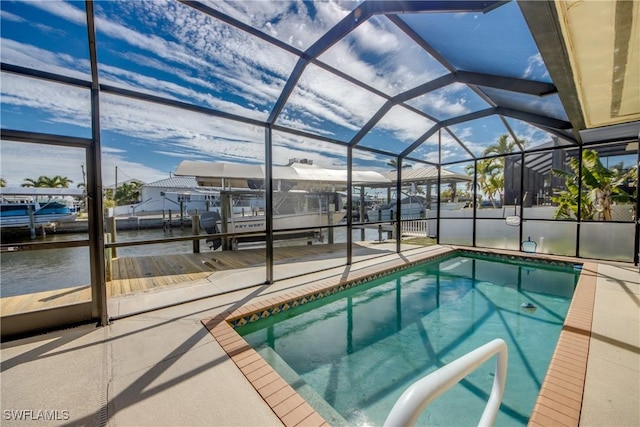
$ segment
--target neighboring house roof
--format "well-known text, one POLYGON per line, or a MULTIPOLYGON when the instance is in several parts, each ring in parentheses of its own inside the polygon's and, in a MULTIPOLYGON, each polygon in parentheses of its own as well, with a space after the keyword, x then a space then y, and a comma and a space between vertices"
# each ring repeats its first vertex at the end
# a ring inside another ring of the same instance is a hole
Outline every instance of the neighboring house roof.
POLYGON ((141 189, 150 188, 154 188, 164 190, 171 190, 174 192, 190 193, 195 192, 206 193, 212 191, 218 191, 218 189, 210 187, 199 186, 195 178, 189 177, 174 176, 174 177, 169 178, 153 182, 142 186, 141 189))
POLYGON ((195 178, 187 177, 171 177, 142 185, 145 187, 171 188, 198 188, 197 182, 195 178))

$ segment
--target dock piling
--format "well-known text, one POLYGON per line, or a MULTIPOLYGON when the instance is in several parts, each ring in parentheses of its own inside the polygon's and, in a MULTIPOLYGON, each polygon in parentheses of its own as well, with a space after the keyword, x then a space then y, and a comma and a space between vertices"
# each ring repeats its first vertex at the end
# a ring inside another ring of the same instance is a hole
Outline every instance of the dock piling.
POLYGON ((30 238, 31 240, 35 240, 36 236, 35 221, 33 208, 32 206, 28 206, 29 217, 30 223, 29 228, 30 234, 30 238))
MULTIPOLYGON (((115 242, 117 241, 116 224, 116 218, 113 216, 111 216, 106 223, 107 231, 107 233, 109 233, 111 237, 111 242, 115 242)), ((117 248, 113 247, 111 251, 111 257, 116 259, 117 255, 117 248)))
MULTIPOLYGON (((112 280, 112 269, 113 265, 112 260, 112 252, 116 248, 105 248, 105 281, 108 282, 112 280)), ((111 243, 111 237, 112 237, 110 233, 105 233, 105 243, 111 243)))
MULTIPOLYGON (((191 217, 192 221, 192 230, 194 235, 199 235, 200 233, 200 217, 198 213, 198 210, 196 209, 195 213, 196 214, 191 217)), ((200 240, 194 240, 192 241, 193 245, 193 253, 200 253, 200 240)))

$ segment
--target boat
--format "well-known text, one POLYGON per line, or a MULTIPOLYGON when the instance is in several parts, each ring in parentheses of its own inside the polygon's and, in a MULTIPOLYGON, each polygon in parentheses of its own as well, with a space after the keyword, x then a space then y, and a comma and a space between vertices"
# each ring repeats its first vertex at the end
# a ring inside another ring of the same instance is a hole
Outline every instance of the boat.
MULTIPOLYGON (((339 224, 347 215, 338 193, 332 192, 307 192, 291 191, 273 193, 273 229, 277 234, 276 238, 290 238, 315 236, 319 234, 321 228, 339 224)), ((221 200, 230 200, 227 204, 233 208, 225 210, 220 206, 214 206, 200 215, 200 225, 208 234, 231 233, 259 233, 252 236, 240 236, 234 239, 238 241, 249 241, 264 240, 264 236, 259 234, 265 232, 267 217, 264 208, 264 193, 260 191, 254 192, 222 191, 221 200), (237 202, 231 202, 235 196, 237 202)), ((214 250, 222 245, 221 239, 211 239, 207 241, 214 250)))
POLYGON ((55 227, 57 224, 76 221, 77 211, 73 206, 73 201, 82 197, 84 192, 80 189, 64 188, 46 188, 40 187, 22 188, 16 188, 2 187, 0 191, 0 228, 5 229, 45 227, 55 227))
POLYGON ((49 202, 27 202, 23 203, 17 202, 4 202, 0 203, 0 228, 34 227, 41 226, 50 226, 65 222, 71 222, 75 221, 77 214, 68 206, 57 201, 51 201, 49 202))
MULTIPOLYGON (((339 224, 346 216, 341 195, 347 188, 347 169, 329 169, 317 167, 310 159, 290 159, 289 164, 282 166, 273 166, 272 175, 273 200, 272 215, 274 238, 285 238, 319 233, 320 228, 339 224)), ((210 234, 225 233, 265 233, 267 216, 264 209, 265 191, 264 184, 265 170, 262 165, 237 164, 194 161, 183 161, 175 171, 175 175, 195 177, 199 186, 220 188, 220 205, 201 215, 201 225, 210 234)), ((383 184, 389 185, 390 181, 381 174, 371 171, 352 171, 352 185, 383 184)), ((219 240, 214 239, 214 250, 219 240)), ((263 235, 255 238, 265 239, 263 235)))
MULTIPOLYGON (((425 199, 419 196, 412 195, 401 199, 401 219, 405 220, 410 219, 425 219, 428 210, 425 199)), ((393 198, 389 204, 370 206, 369 210, 366 212, 365 221, 389 221, 393 219, 397 219, 397 211, 396 200, 393 198)))

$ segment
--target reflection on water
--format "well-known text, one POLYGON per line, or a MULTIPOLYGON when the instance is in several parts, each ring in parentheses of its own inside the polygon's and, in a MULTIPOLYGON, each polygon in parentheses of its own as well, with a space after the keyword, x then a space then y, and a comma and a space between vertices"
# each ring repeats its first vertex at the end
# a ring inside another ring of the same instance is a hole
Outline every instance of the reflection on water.
MULTIPOLYGON (((53 290, 86 285, 90 284, 89 247, 78 247, 76 248, 62 248, 42 250, 33 250, 3 253, 0 259, 0 296, 5 297, 49 290, 53 290)), ((177 253, 183 253, 192 251, 192 245, 191 241, 181 242, 127 247, 118 249, 118 256, 132 256, 159 255, 177 253)), ((171 233, 165 233, 161 230, 143 230, 119 232, 116 239, 121 242, 137 240, 144 240, 191 235, 191 230, 174 229, 171 233)), ((37 242, 50 242, 88 239, 87 234, 50 234, 45 237, 38 237, 37 242)), ((11 240, 3 238, 3 244, 30 241, 23 238, 18 240, 11 240)), ((203 242, 200 247, 203 251, 207 249, 203 242)))
POLYGON ((10 252, 3 253, 0 259, 1 274, 0 287, 0 296, 5 297, 35 292, 87 285, 90 283, 89 262, 89 251, 87 246, 78 248, 68 248, 34 251, 10 252))
MULTIPOLYGON (((62 248, 42 250, 32 250, 3 253, 0 259, 0 296, 5 297, 49 290, 55 290, 78 286, 90 285, 90 264, 88 247, 78 247, 76 248, 62 248)), ((189 253, 193 251, 192 241, 123 247, 117 249, 118 257, 127 257, 189 253)), ((174 229, 169 233, 159 229, 147 230, 125 231, 118 232, 116 239, 120 242, 187 236, 192 234, 190 229, 174 229)), ((50 234, 45 237, 40 236, 36 241, 50 242, 88 239, 88 234, 50 234)), ((334 231, 333 243, 346 242, 346 229, 337 227, 334 231)), ((377 230, 366 230, 366 240, 376 240, 378 236, 377 230)), ((3 239, 3 244, 30 241, 24 238, 17 240, 3 239)), ((201 253, 210 250, 204 240, 200 243, 201 253)), ((354 230, 353 235, 354 241, 360 240, 360 230, 354 230)), ((326 229, 323 234, 324 243, 329 242, 326 229)), ((278 245, 291 245, 295 243, 290 242, 279 242, 278 245)))

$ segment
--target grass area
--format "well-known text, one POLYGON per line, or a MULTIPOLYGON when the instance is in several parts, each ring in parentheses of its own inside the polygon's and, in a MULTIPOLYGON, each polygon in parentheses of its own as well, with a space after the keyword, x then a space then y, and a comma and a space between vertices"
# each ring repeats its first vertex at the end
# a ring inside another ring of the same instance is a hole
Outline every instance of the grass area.
POLYGON ((417 237, 411 238, 412 237, 403 239, 406 243, 414 244, 416 245, 429 246, 436 245, 437 243, 436 238, 426 237, 417 237))

